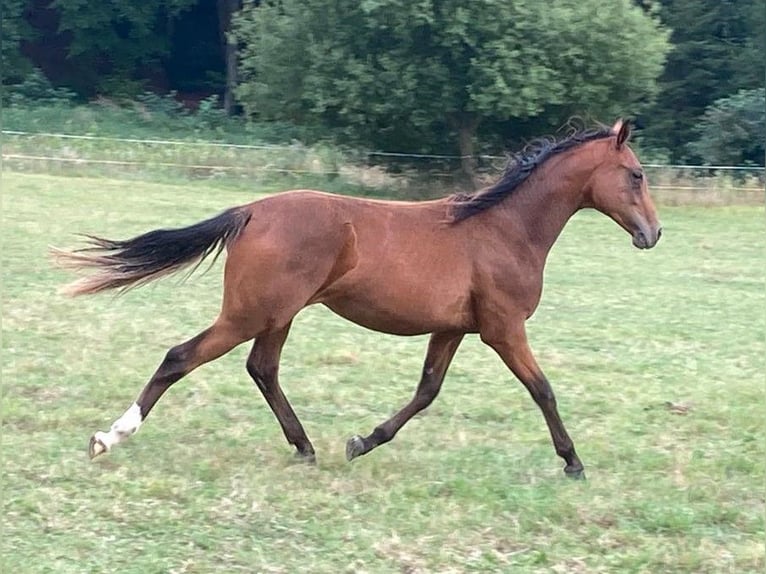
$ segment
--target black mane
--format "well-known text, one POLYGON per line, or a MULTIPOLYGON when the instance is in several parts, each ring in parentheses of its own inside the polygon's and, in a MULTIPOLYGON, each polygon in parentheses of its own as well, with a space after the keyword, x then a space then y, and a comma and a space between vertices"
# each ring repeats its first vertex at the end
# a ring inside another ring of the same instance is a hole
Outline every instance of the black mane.
POLYGON ((522 183, 528 179, 535 169, 551 157, 587 142, 608 137, 614 135, 610 128, 603 127, 594 129, 578 130, 563 138, 558 140, 551 137, 538 139, 532 142, 521 151, 516 153, 511 156, 500 179, 488 188, 469 194, 456 194, 452 196, 453 207, 451 213, 452 222, 459 222, 492 207, 514 192, 522 183))

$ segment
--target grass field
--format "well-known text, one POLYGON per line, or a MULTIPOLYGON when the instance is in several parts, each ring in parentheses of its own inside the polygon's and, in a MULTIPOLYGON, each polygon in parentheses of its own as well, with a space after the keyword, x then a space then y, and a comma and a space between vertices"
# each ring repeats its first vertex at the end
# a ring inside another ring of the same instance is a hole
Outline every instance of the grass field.
POLYGON ((3 372, 2 481, 3 496, 2 571, 19 573, 402 572, 711 572, 764 572, 764 419, 764 211, 762 207, 662 208, 665 233, 657 249, 644 253, 632 248, 628 236, 604 216, 584 212, 573 219, 550 256, 542 305, 529 325, 531 343, 558 396, 561 413, 586 467, 588 482, 566 481, 537 407, 491 351, 469 336, 459 351, 439 399, 390 443, 349 465, 344 458, 344 440, 353 433, 367 433, 411 397, 420 369, 426 337, 398 338, 365 331, 315 307, 299 315, 283 355, 282 382, 317 449, 318 466, 296 465, 273 417, 244 371, 245 347, 197 371, 169 390, 137 435, 91 464, 85 452, 92 431, 105 429, 129 405, 170 346, 200 331, 217 313, 220 294, 220 266, 185 283, 170 279, 118 298, 64 299, 55 290, 71 278, 48 263, 47 245, 72 246, 79 230, 123 238, 155 227, 191 223, 255 195, 192 184, 182 186, 6 173, 2 175, 3 372))

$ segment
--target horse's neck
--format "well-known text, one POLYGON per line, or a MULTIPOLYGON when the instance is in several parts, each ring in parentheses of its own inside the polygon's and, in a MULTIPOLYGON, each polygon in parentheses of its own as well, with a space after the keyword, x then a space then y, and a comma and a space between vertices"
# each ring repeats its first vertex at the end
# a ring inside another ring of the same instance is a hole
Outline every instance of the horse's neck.
POLYGON ((594 167, 578 160, 574 152, 561 157, 553 158, 538 168, 537 172, 499 206, 498 217, 512 217, 516 231, 525 234, 524 241, 538 250, 544 259, 557 239, 569 219, 581 208, 583 201, 583 188, 594 167))

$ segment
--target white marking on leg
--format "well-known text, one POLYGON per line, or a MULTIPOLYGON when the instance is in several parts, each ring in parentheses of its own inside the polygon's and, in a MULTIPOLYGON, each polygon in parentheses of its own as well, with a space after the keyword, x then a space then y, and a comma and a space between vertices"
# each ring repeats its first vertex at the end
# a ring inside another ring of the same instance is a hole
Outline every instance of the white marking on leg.
POLYGON ((129 409, 118 419, 112 425, 110 430, 106 433, 101 431, 96 432, 94 436, 95 440, 100 442, 108 452, 114 445, 123 441, 138 430, 142 422, 142 418, 140 408, 135 402, 129 409))

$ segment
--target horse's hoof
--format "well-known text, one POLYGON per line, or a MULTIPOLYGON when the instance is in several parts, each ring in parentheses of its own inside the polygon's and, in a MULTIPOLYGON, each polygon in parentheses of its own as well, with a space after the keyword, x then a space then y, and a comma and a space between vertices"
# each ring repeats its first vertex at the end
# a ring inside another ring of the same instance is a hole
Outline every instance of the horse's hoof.
POLYGON ((575 469, 569 469, 567 466, 564 470, 566 476, 571 479, 576 480, 586 480, 586 476, 583 468, 575 469))
POLYGON ((297 463, 302 463, 312 465, 316 465, 316 457, 314 452, 303 453, 298 451, 296 451, 294 455, 294 461, 297 463))
POLYGON ((346 457, 348 461, 352 461, 355 458, 365 453, 364 439, 358 435, 354 435, 347 441, 346 446, 346 457))
POLYGON ((89 442, 88 453, 91 460, 100 455, 104 453, 108 450, 106 446, 96 435, 92 435, 89 442))

